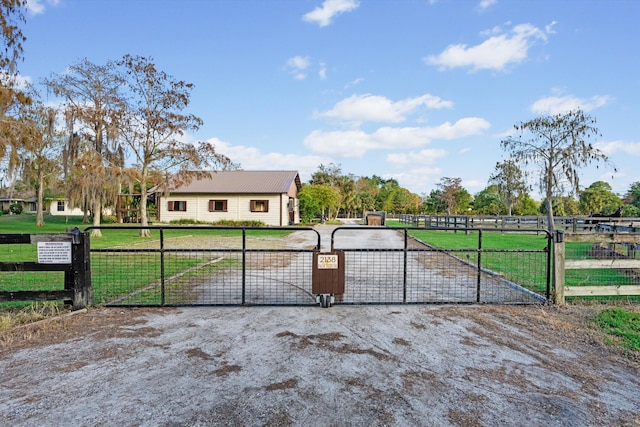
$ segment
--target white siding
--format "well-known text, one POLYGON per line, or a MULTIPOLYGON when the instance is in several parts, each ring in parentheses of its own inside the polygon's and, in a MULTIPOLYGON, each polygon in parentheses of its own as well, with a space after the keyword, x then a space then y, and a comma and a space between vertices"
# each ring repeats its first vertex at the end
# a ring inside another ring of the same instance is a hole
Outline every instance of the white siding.
POLYGON ((288 215, 286 201, 282 204, 283 198, 288 201, 288 195, 272 194, 259 194, 255 195, 235 194, 211 194, 207 195, 195 194, 181 194, 160 198, 159 207, 161 221, 167 223, 171 221, 186 218, 207 222, 213 222, 225 219, 237 221, 244 220, 252 220, 261 221, 267 225, 278 226, 288 224, 288 215), (251 200, 269 200, 269 212, 250 212, 251 200), (209 200, 227 200, 227 212, 209 212, 209 200), (168 211, 168 201, 187 201, 187 211, 168 211))
POLYGON ((77 216, 81 216, 85 213, 79 208, 75 208, 71 209, 69 204, 65 199, 64 204, 64 211, 58 211, 58 201, 54 201, 50 202, 48 209, 49 214, 53 216, 72 215, 77 216))

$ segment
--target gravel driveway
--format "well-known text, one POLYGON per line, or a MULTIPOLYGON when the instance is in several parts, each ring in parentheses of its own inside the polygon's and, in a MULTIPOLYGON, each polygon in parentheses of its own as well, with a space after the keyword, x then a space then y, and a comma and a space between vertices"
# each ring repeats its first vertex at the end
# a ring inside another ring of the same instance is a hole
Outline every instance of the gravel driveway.
POLYGON ((637 357, 603 345, 603 338, 588 322, 595 308, 481 305, 477 306, 336 306, 329 309, 314 307, 260 307, 160 309, 92 309, 86 312, 0 334, 0 426, 494 426, 640 426, 640 364, 637 357))

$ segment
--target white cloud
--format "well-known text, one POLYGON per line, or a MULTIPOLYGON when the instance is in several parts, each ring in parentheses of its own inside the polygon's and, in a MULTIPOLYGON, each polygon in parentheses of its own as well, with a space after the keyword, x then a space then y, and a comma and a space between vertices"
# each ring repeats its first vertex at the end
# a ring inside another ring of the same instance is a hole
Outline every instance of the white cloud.
POLYGON ((408 149, 420 147, 428 144, 433 140, 451 140, 479 134, 491 126, 484 118, 463 118, 453 124, 446 122, 436 127, 383 127, 370 134, 360 130, 335 131, 327 132, 315 130, 304 139, 304 144, 312 151, 330 156, 336 156, 348 158, 362 157, 367 151, 381 149, 391 150, 398 149, 408 149))
POLYGON ((413 163, 426 164, 432 164, 439 159, 445 157, 449 154, 447 150, 443 149, 424 149, 417 152, 399 153, 391 153, 386 156, 386 161, 391 164, 397 166, 402 166, 413 163))
POLYGON ((326 64, 323 62, 321 62, 320 65, 320 69, 318 73, 320 79, 325 80, 327 77, 327 73, 326 64))
POLYGON ((409 188, 414 192, 420 195, 424 194, 428 195, 431 189, 433 189, 436 179, 442 175, 442 170, 437 167, 433 168, 425 167, 416 168, 400 173, 395 173, 383 174, 381 178, 388 179, 396 179, 401 186, 405 188, 409 188))
POLYGON ((491 6, 497 3, 497 0, 481 0, 479 4, 478 5, 478 10, 482 12, 491 6))
POLYGON ((289 153, 289 154, 275 152, 265 153, 261 152, 258 148, 239 145, 233 145, 227 142, 222 141, 217 138, 212 138, 207 141, 215 146, 217 152, 225 155, 230 158, 232 162, 240 164, 243 170, 298 170, 303 181, 309 180, 311 176, 317 169, 320 164, 327 164, 333 161, 331 158, 317 155, 309 155, 303 156, 289 153))
MULTIPOLYGON (((509 34, 504 33, 492 36, 479 45, 469 47, 465 44, 449 45, 442 53, 425 57, 424 61, 430 65, 436 65, 442 70, 463 67, 471 67, 473 71, 488 69, 503 71, 510 65, 519 63, 527 59, 529 50, 538 39, 546 41, 548 33, 530 24, 521 24, 514 26, 509 34)), ((490 31, 494 33, 501 30, 497 27, 490 31)))
POLYGON ((599 142, 594 146, 600 150, 608 156, 610 156, 616 153, 622 153, 629 156, 640 156, 640 142, 614 141, 607 142, 599 142))
POLYGON ((349 87, 357 85, 363 82, 364 80, 364 78, 357 78, 352 81, 347 83, 344 87, 344 89, 348 89, 349 87))
POLYGON ((487 187, 487 181, 485 180, 462 180, 462 186, 466 189, 472 194, 473 194, 478 192, 487 187))
POLYGON ((51 6, 58 6, 62 0, 27 0, 26 4, 26 8, 29 14, 34 15, 41 14, 45 12, 46 7, 45 3, 51 6))
POLYGON ((321 27, 324 27, 330 25, 332 20, 336 15, 354 10, 359 7, 359 0, 325 0, 321 7, 317 7, 312 11, 305 14, 302 19, 307 22, 316 23, 321 27))
POLYGON ((406 120, 406 115, 410 113, 421 106, 433 109, 450 108, 453 106, 453 102, 443 100, 439 97, 427 94, 414 98, 409 98, 394 102, 383 96, 378 96, 366 94, 364 95, 355 95, 337 102, 332 109, 319 115, 323 117, 336 118, 345 121, 368 121, 390 123, 398 123, 406 120))
POLYGON ((591 111, 608 103, 612 98, 608 96, 594 96, 589 99, 580 98, 570 95, 564 96, 551 96, 539 99, 531 107, 531 111, 537 114, 559 114, 568 112, 568 111, 580 109, 586 112, 591 111))
POLYGON ((307 70, 310 64, 310 60, 308 57, 296 56, 287 60, 286 67, 296 80, 304 80, 307 76, 307 70))
POLYGON ((4 71, 0 71, 0 82, 6 85, 13 83, 14 87, 20 90, 24 90, 25 89, 32 84, 32 80, 30 76, 25 76, 17 74, 10 74, 4 71))

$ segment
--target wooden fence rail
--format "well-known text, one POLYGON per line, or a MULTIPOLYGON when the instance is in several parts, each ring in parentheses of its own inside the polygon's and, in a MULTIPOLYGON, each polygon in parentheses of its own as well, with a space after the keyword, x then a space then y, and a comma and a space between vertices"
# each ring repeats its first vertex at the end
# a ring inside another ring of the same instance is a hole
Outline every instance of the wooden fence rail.
POLYGON ((38 244, 38 261, 20 261, 0 262, 0 272, 41 272, 64 271, 64 289, 50 290, 38 290, 0 291, 0 301, 28 301, 63 300, 72 304, 74 310, 87 307, 92 304, 92 299, 88 236, 81 233, 69 234, 0 234, 0 245, 11 244, 38 244))
MULTIPOLYGON (((544 216, 501 216, 479 215, 430 215, 400 214, 397 219, 402 223, 416 227, 427 228, 494 228, 503 230, 516 229, 548 229, 548 219, 544 216)), ((580 232, 584 231, 595 232, 623 232, 640 233, 640 218, 634 217, 599 217, 577 216, 556 216, 554 220, 554 229, 570 232, 580 232)))
POLYGON ((565 297, 594 296, 635 296, 640 295, 640 285, 579 286, 565 286, 565 271, 573 269, 640 269, 640 260, 636 258, 636 249, 640 242, 640 234, 620 233, 566 233, 557 230, 555 241, 554 250, 555 304, 565 304, 565 297), (627 258, 596 259, 592 260, 565 260, 565 242, 591 242, 610 246, 622 244, 627 247, 627 258))

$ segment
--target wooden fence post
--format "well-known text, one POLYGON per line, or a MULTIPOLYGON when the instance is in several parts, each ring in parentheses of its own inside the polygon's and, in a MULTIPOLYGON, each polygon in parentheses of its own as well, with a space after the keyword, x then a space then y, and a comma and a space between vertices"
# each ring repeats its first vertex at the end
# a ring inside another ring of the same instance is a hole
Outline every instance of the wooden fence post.
POLYGON ((565 303, 564 289, 565 281, 565 251, 564 232, 561 230, 556 230, 554 237, 554 254, 553 261, 554 275, 553 279, 554 287, 554 303, 560 305, 564 305, 565 303))
POLYGON ((91 281, 90 262, 90 256, 89 239, 87 233, 79 233, 73 235, 72 250, 72 256, 73 286, 74 294, 72 304, 74 310, 85 308, 93 304, 91 281))

